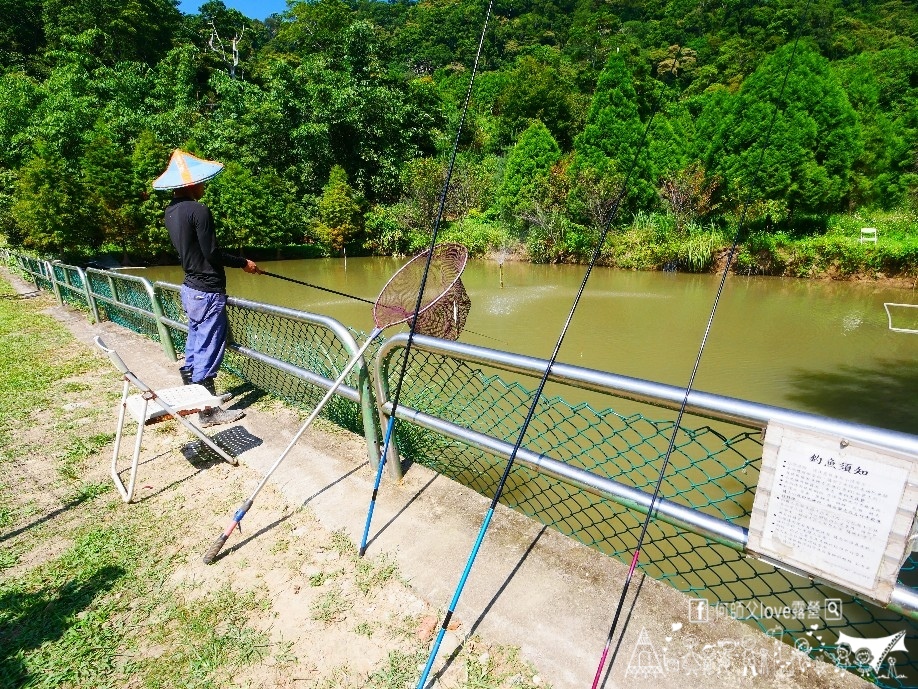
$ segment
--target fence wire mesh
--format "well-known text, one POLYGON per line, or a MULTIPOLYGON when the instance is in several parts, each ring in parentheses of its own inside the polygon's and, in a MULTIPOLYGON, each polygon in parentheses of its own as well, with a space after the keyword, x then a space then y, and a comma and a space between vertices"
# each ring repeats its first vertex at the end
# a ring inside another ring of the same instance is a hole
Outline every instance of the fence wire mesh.
POLYGON ((29 279, 35 283, 38 289, 49 291, 54 291, 53 284, 45 267, 45 262, 33 257, 21 254, 10 254, 14 263, 13 267, 29 279))
MULTIPOLYGON (((332 330, 326 327, 273 313, 265 313, 237 306, 230 303, 227 307, 231 342, 300 369, 311 372, 330 380, 335 380, 350 360, 350 353, 332 330)), ((229 349, 223 363, 225 368, 261 391, 269 393, 293 405, 306 409, 313 409, 326 393, 327 389, 263 362, 236 353, 229 349)), ((340 396, 334 396, 319 415, 355 433, 363 433, 360 407, 358 403, 340 396)), ((158 289, 156 293, 167 318, 187 325, 187 318, 182 307, 179 292, 171 289, 158 289)), ((183 352, 187 337, 185 331, 170 326, 169 332, 177 352, 183 352)), ((360 383, 360 370, 356 368, 345 378, 345 384, 358 389, 360 383)))
MULTIPOLYGON (((896 613, 753 559, 731 548, 659 520, 653 520, 642 548, 640 567, 649 577, 664 581, 695 599, 707 601, 704 613, 743 620, 815 657, 858 673, 879 686, 897 689, 918 686, 918 658, 897 665, 892 657, 875 673, 864 658, 829 645, 837 637, 825 634, 825 644, 811 631, 816 627, 859 637, 883 637, 905 630, 908 647, 918 643, 918 630, 912 621, 896 613)), ((643 413, 620 414, 612 408, 597 409, 585 402, 571 404, 558 395, 542 399, 522 445, 527 448, 643 491, 652 492, 675 422, 646 416, 666 413, 649 405, 643 413)), ((748 528, 762 454, 761 433, 736 426, 686 416, 679 429, 660 497, 748 528)), ((515 443, 535 389, 506 375, 446 356, 412 348, 400 403, 468 429, 515 443)), ((634 552, 644 516, 572 484, 554 480, 516 461, 508 480, 501 502, 585 544, 628 563, 634 552)), ((395 441, 402 455, 492 498, 507 460, 413 424, 399 423, 395 441)), ((394 387, 404 349, 393 349, 383 367, 387 381, 394 387)), ((900 573, 902 583, 915 587, 918 560, 913 552, 900 573)))
MULTIPOLYGON (((795 646, 809 656, 855 672, 882 688, 901 689, 918 686, 918 658, 896 664, 891 655, 874 672, 867 657, 833 646, 810 631, 815 628, 866 638, 887 636, 904 630, 909 648, 918 646, 918 627, 902 615, 747 557, 739 551, 655 519, 642 549, 641 570, 691 596, 686 605, 706 601, 705 614, 741 619, 795 646)), ((544 397, 523 443, 526 448, 638 489, 651 491, 673 430, 673 421, 659 418, 667 412, 648 405, 640 411, 616 411, 611 400, 571 403, 560 394, 544 397)), ((747 528, 763 450, 759 432, 688 416, 677 432, 670 467, 661 487, 661 497, 747 528)), ((534 392, 527 379, 416 348, 411 350, 400 404, 514 444, 534 392)), ((630 561, 643 517, 611 500, 533 470, 518 461, 512 471, 501 502, 585 544, 622 561, 630 561)), ((350 357, 344 345, 327 328, 283 316, 232 306, 228 308, 233 341, 293 366, 333 380, 350 357)), ((403 456, 443 474, 491 498, 507 460, 416 425, 399 423, 395 441, 403 456)), ((141 279, 88 271, 91 293, 107 298, 98 302, 100 316, 159 341, 150 295, 141 279)), ((229 352, 224 366, 256 387, 300 407, 313 408, 326 390, 278 368, 229 352)), ((34 258, 11 253, 12 265, 47 291, 66 281, 75 303, 78 281, 34 258)), ((322 415, 349 430, 361 432, 359 404, 338 395, 322 415)), ((155 294, 167 318, 185 323, 177 290, 158 289, 155 294)), ((403 350, 393 349, 382 367, 390 390, 400 370, 403 350)), ((918 558, 913 552, 900 571, 900 583, 918 588, 918 558)), ((176 350, 184 350, 185 333, 176 327, 167 328, 176 350)), ((357 370, 345 382, 354 388, 360 383, 357 370)), ((371 348, 365 358, 374 359, 379 348, 371 348)), ((577 390, 564 388, 564 396, 573 397, 577 390)), ((354 333, 358 343, 367 335, 354 333)), ((690 608, 689 618, 701 609, 690 608)))
POLYGON ((61 264, 51 264, 55 280, 57 282, 60 296, 63 302, 70 306, 83 311, 89 311, 89 304, 87 300, 83 278, 80 270, 75 267, 61 264))
POLYGON ((105 298, 97 301, 100 318, 108 320, 159 342, 160 340, 152 299, 144 281, 136 278, 92 271, 86 271, 92 294, 105 298))

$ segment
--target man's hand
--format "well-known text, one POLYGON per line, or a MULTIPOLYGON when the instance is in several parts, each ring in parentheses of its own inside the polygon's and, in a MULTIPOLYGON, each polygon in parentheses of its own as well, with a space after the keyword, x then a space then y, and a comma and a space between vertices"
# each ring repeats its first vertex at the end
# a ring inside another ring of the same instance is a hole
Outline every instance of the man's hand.
POLYGON ((261 274, 262 270, 258 267, 256 263, 252 261, 247 259, 246 264, 243 268, 244 272, 255 274, 261 274))

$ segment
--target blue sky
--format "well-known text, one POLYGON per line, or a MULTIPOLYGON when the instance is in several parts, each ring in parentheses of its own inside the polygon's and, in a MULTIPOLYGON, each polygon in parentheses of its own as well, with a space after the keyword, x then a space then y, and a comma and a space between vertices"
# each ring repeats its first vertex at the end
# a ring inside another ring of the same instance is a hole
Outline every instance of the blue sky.
MULTIPOLYGON (((287 9, 286 0, 223 0, 226 6, 239 11, 250 18, 263 20, 268 16, 274 13, 281 13, 287 9)), ((183 13, 190 14, 197 13, 199 6, 206 0, 181 0, 179 8, 183 13)))

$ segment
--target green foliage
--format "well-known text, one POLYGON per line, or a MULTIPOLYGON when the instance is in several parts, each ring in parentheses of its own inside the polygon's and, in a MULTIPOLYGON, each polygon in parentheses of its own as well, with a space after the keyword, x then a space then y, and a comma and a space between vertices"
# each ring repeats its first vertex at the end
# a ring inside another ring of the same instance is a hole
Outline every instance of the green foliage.
POLYGON ((535 121, 522 133, 507 157, 503 182, 499 194, 499 204, 506 216, 514 217, 519 213, 529 210, 543 197, 547 187, 552 167, 560 160, 561 154, 560 148, 546 126, 539 121, 535 121))
POLYGON ((133 172, 130 159, 121 147, 117 146, 105 134, 99 133, 86 148, 81 164, 86 190, 87 204, 90 216, 100 234, 108 240, 117 243, 127 253, 128 247, 137 248, 140 239, 136 234, 132 216, 133 198, 132 192, 133 172))
POLYGON ((378 254, 398 256, 409 252, 409 247, 416 243, 412 239, 412 231, 402 222, 406 209, 403 203, 393 207, 381 206, 374 206, 366 214, 364 218, 366 237, 364 248, 378 254))
POLYGON ((507 73, 500 95, 496 99, 495 106, 500 114, 498 129, 498 140, 505 145, 517 140, 532 120, 537 120, 547 127, 553 137, 566 148, 570 146, 573 133, 579 128, 579 97, 575 88, 571 66, 565 62, 557 52, 545 48, 536 55, 522 55, 507 73))
POLYGON ((135 236, 144 244, 136 247, 127 247, 127 250, 142 254, 145 250, 153 254, 174 251, 163 221, 163 213, 169 199, 166 194, 157 194, 152 191, 151 184, 167 166, 171 152, 158 141, 150 130, 143 130, 138 136, 134 144, 131 160, 132 174, 132 192, 134 200, 132 205, 135 236))
POLYGON ((180 15, 174 3, 169 0, 146 0, 141 3, 125 3, 114 0, 45 0, 42 4, 42 21, 49 48, 54 49, 67 45, 69 38, 93 31, 97 32, 90 48, 95 56, 108 63, 136 60, 152 64, 162 57, 163 52, 170 44, 180 25, 180 15))
POLYGON ((601 177, 625 173, 632 170, 627 197, 629 207, 635 207, 646 203, 653 197, 653 189, 650 183, 650 164, 648 154, 643 142, 644 127, 639 116, 637 98, 631 75, 621 56, 617 53, 610 56, 599 78, 583 131, 575 140, 575 171, 584 168, 593 170, 601 177))
POLYGON ((328 183, 324 188, 317 204, 317 221, 313 229, 317 237, 334 251, 339 252, 347 246, 354 242, 361 230, 361 214, 360 203, 348 182, 346 173, 342 167, 336 165, 331 171, 328 183))
POLYGON ((693 223, 685 229, 685 235, 678 244, 677 254, 680 268, 689 272, 706 272, 712 267, 716 251, 729 242, 715 227, 703 228, 693 223))
POLYGON ((455 242, 463 245, 468 249, 471 256, 479 257, 515 243, 505 224, 476 215, 470 215, 461 221, 450 225, 444 228, 439 235, 441 242, 455 242))
MULTIPOLYGON (((336 166, 343 168, 355 195, 374 205, 364 243, 374 251, 405 251, 431 230, 465 99, 482 7, 467 0, 425 0, 415 3, 353 3, 336 0, 293 3, 285 15, 255 22, 218 0, 205 1, 197 14, 182 16, 172 0, 119 4, 109 0, 4 0, 5 15, 18 19, 0 27, 0 230, 12 245, 57 247, 71 252, 91 250, 99 237, 142 259, 169 247, 161 221, 162 196, 150 194, 149 182, 165 164, 156 148, 194 147, 199 154, 242 167, 253 180, 227 174, 227 198, 246 199, 245 210, 224 209, 232 242, 314 241, 305 224, 336 166), (39 193, 35 180, 56 170, 64 186, 39 193), (36 198, 66 213, 62 222, 43 224, 55 211, 38 208, 36 198), (261 198, 260 187, 281 195, 278 201, 261 198)), ((483 50, 442 219, 460 225, 468 216, 504 217, 520 232, 532 217, 546 223, 537 233, 552 238, 563 225, 601 229, 632 165, 621 215, 658 208, 656 191, 695 164, 721 181, 702 220, 729 224, 745 210, 757 228, 770 213, 775 229, 809 215, 845 210, 918 207, 918 8, 912 3, 818 3, 802 26, 791 0, 755 4, 730 2, 705 8, 689 3, 546 2, 498 8, 483 50), (798 25, 805 32, 782 98, 778 96, 798 25), (774 105, 779 111, 761 170, 757 162, 774 105), (662 106, 643 142, 645 125, 659 102, 662 106), (538 153, 530 162, 522 161, 521 144, 538 153)), ((567 261, 582 253, 580 240, 548 255, 567 261)), ((327 235, 329 245, 345 240, 327 235)))
POLYGON ((14 169, 20 167, 28 158, 32 150, 32 138, 34 134, 30 129, 32 118, 44 95, 43 89, 36 81, 22 73, 15 72, 0 77, 0 102, 4 103, 0 111, 0 165, 14 169))
POLYGON ((302 234, 303 225, 291 225, 291 219, 296 217, 296 203, 292 191, 284 181, 268 170, 256 176, 247 169, 236 163, 229 163, 224 172, 208 185, 206 194, 203 200, 210 208, 215 218, 218 233, 222 246, 240 249, 251 246, 276 247, 289 243, 295 234, 302 234))
POLYGON ((780 88, 791 60, 791 46, 780 49, 768 57, 746 81, 735 99, 709 152, 709 159, 720 158, 715 169, 723 176, 729 193, 736 204, 750 200, 783 200, 791 215, 797 212, 825 212, 838 207, 847 193, 851 170, 861 151, 862 144, 856 116, 840 83, 827 61, 810 46, 801 44, 793 58, 793 68, 788 74, 783 93, 780 88))
POLYGON ((44 149, 21 169, 16 200, 12 207, 12 215, 22 233, 24 246, 46 254, 59 255, 66 253, 87 252, 101 244, 102 236, 84 201, 86 190, 62 158, 51 150, 44 149))

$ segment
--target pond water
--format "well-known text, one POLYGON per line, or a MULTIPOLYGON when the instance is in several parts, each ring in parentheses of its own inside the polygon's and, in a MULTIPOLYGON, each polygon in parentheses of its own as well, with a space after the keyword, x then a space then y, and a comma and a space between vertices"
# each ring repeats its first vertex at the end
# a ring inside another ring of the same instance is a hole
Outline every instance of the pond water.
MULTIPOLYGON (((890 331, 883 302, 918 304, 916 290, 862 282, 835 282, 729 275, 694 383, 695 389, 913 433, 918 431, 918 335, 890 331)), ((653 272, 631 272, 597 267, 592 273, 561 350, 558 361, 684 387, 687 383, 715 298, 720 276, 653 272)), ((471 260, 462 277, 473 304, 462 341, 547 359, 555 346, 586 267, 471 260)), ((228 291, 231 295, 327 315, 366 333, 374 327, 370 304, 269 277, 228 269, 228 291)), ((261 262, 262 269, 373 301, 389 278, 405 261, 385 257, 261 262)), ((174 266, 131 271, 148 279, 181 283, 182 269, 174 266)), ((916 310, 901 309, 893 314, 905 322, 916 310)))

